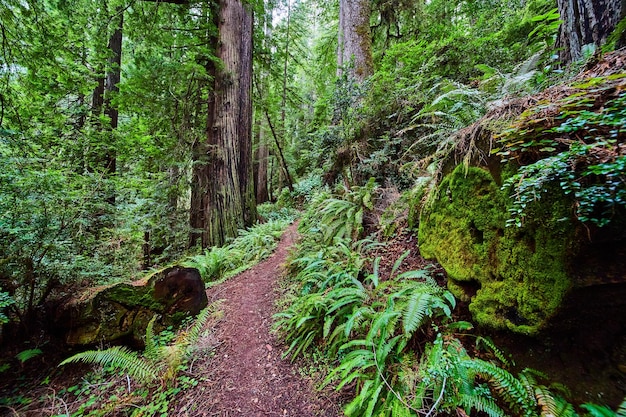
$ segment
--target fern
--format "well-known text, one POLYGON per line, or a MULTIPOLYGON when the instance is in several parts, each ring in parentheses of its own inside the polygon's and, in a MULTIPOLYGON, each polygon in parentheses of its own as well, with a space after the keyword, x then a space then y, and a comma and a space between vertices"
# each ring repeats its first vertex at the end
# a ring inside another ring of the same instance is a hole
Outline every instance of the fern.
POLYGON ((19 352, 16 356, 17 359, 23 364, 27 361, 40 355, 43 353, 41 349, 35 348, 33 349, 29 349, 19 352))
POLYGON ((110 366, 121 370, 127 373, 132 377, 144 383, 150 383, 157 379, 159 375, 159 368, 144 359, 140 358, 138 354, 123 346, 114 346, 104 350, 91 350, 79 353, 68 358, 61 362, 59 366, 75 362, 81 362, 91 364, 97 364, 106 367, 110 366))
POLYGON ((529 395, 523 383, 513 375, 507 371, 489 362, 484 361, 480 359, 473 359, 462 362, 464 366, 480 375, 489 381, 490 383, 507 403, 511 407, 522 410, 524 416, 533 416, 538 403, 534 396, 529 395))
POLYGON ((403 319, 404 335, 411 335, 415 330, 421 326, 431 310, 431 306, 430 302, 433 296, 427 292, 415 291, 410 297, 404 312, 403 319))
MULTIPOLYGON (((541 417, 578 417, 572 405, 560 397, 556 396, 545 387, 546 386, 538 385, 535 388, 535 395, 537 402, 541 408, 541 417)), ((593 417, 608 417, 601 414, 593 417)))
POLYGON ((484 412, 486 414, 490 417, 506 417, 507 415, 492 399, 483 397, 484 396, 476 395, 461 394, 459 397, 459 403, 465 410, 471 414, 471 410, 474 409, 480 412, 484 412))
POLYGON ((623 401, 620 405, 616 413, 616 417, 626 417, 626 399, 625 397, 623 401))
POLYGON ((499 361, 506 366, 510 367, 514 365, 506 356, 495 344, 490 338, 486 337, 478 336, 475 344, 478 349, 482 346, 488 348, 499 361))
POLYGON ((144 356, 150 359, 156 359, 158 356, 158 344, 156 343, 154 331, 154 323, 157 317, 156 313, 149 322, 146 328, 144 356))
POLYGON ((200 331, 206 324, 209 318, 215 316, 218 303, 213 303, 199 313, 188 330, 179 332, 172 344, 163 346, 159 346, 156 340, 153 329, 156 316, 151 319, 146 329, 146 345, 143 356, 123 346, 115 346, 102 350, 91 350, 79 353, 68 358, 61 362, 59 366, 77 362, 100 365, 104 367, 112 367, 120 370, 143 383, 151 383, 158 379, 166 383, 173 380, 191 352, 194 342, 198 339, 200 331))

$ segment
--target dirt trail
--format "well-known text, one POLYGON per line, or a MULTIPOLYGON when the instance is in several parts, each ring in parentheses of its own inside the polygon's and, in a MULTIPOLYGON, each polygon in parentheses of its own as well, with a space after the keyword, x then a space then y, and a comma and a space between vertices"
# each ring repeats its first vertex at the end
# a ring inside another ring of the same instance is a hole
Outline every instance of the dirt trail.
POLYGON ((209 300, 224 300, 223 308, 224 316, 213 335, 219 345, 214 357, 194 363, 192 373, 204 376, 201 383, 178 402, 178 415, 199 416, 338 416, 343 415, 336 401, 315 390, 312 383, 299 375, 295 366, 280 357, 284 349, 270 332, 276 295, 274 288, 281 273, 282 265, 296 237, 296 225, 291 225, 284 234, 275 253, 263 262, 224 283, 209 290, 209 300))

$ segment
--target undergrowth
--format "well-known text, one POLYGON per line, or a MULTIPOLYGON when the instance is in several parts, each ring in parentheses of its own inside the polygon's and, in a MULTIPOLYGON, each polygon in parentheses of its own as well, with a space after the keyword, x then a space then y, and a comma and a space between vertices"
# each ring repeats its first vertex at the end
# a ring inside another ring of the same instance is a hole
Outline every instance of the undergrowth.
POLYGON ((473 336, 471 323, 454 321, 456 301, 452 294, 437 283, 432 269, 403 271, 402 264, 406 254, 398 258, 390 271, 380 271, 380 258, 370 259, 371 249, 382 244, 361 235, 363 211, 373 203, 362 195, 371 195, 375 185, 369 184, 369 189, 359 188, 344 193, 343 198, 325 192, 314 198, 300 225, 302 238, 288 263, 286 281, 290 287, 281 303, 282 311, 275 315, 275 330, 289 344, 284 356, 293 359, 312 354, 325 356, 323 362, 331 364, 330 368, 317 370, 325 373, 321 386, 333 385, 337 390, 350 390, 354 397, 343 409, 347 416, 419 416, 449 415, 528 416, 576 416, 623 415, 623 409, 615 413, 605 407, 587 404, 577 411, 573 405, 567 402, 561 392, 550 385, 548 377, 529 368, 517 373, 508 357, 489 339, 473 336))
POLYGON ((617 74, 612 76, 592 78, 584 83, 574 85, 576 92, 560 100, 555 104, 537 106, 528 110, 499 139, 500 148, 493 150, 505 160, 514 158, 522 165, 518 172, 505 181, 503 188, 509 190, 512 196, 511 224, 521 227, 525 218, 532 210, 533 205, 553 184, 573 200, 574 216, 578 221, 601 227, 608 225, 626 206, 626 156, 621 145, 625 136, 624 122, 626 118, 626 93, 620 92, 625 74, 617 74), (537 116, 551 108, 558 109, 558 115, 554 119, 537 116), (599 109, 594 101, 603 102, 599 109))
POLYGON ((297 218, 298 213, 295 209, 282 208, 278 209, 270 204, 259 206, 263 217, 267 222, 257 224, 246 230, 240 230, 238 236, 225 246, 205 249, 203 253, 191 256, 183 262, 183 266, 197 268, 204 282, 209 286, 217 285, 227 278, 235 275, 247 269, 270 256, 275 249, 285 228, 297 218))

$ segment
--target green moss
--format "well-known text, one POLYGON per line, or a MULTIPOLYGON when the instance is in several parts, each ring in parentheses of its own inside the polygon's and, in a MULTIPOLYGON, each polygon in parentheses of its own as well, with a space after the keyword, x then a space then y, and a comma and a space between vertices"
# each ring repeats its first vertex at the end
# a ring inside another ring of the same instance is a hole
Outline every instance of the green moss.
POLYGON ((437 259, 448 273, 450 290, 461 299, 471 299, 470 309, 476 321, 482 325, 529 334, 536 333, 557 310, 564 295, 571 286, 567 271, 567 261, 574 235, 574 229, 570 222, 561 220, 571 215, 570 204, 560 192, 547 193, 539 202, 529 209, 529 216, 522 228, 506 227, 508 199, 487 171, 480 168, 459 166, 440 183, 438 189, 424 209, 420 221, 419 234, 420 250, 423 256, 437 259))
POLYGON ((102 296, 109 300, 117 302, 123 305, 132 307, 141 306, 156 312, 162 312, 165 306, 154 299, 153 292, 153 286, 149 285, 143 286, 136 286, 129 284, 118 284, 102 292, 102 296))

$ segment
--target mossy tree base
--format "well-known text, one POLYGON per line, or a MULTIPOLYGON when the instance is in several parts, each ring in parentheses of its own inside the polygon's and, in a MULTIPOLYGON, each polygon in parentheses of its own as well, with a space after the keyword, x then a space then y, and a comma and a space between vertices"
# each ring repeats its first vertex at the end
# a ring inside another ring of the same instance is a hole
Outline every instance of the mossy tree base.
POLYGON ((424 257, 437 259, 449 274, 449 288, 457 297, 470 301, 470 310, 478 324, 498 329, 506 329, 525 334, 536 334, 557 311, 564 296, 572 286, 568 273, 568 260, 574 251, 575 229, 571 221, 571 203, 559 193, 545 193, 521 228, 506 225, 508 198, 486 169, 458 166, 453 172, 445 177, 421 214, 419 231, 420 251, 424 257))
POLYGON ((155 330, 180 323, 184 317, 198 314, 208 303, 204 284, 197 269, 193 268, 172 267, 159 272, 150 277, 140 281, 129 283, 121 283, 105 287, 88 289, 65 304, 57 314, 56 321, 59 327, 64 330, 66 343, 70 345, 87 345, 114 341, 121 338, 131 337, 135 343, 142 344, 147 324, 155 314, 159 316, 155 330))

